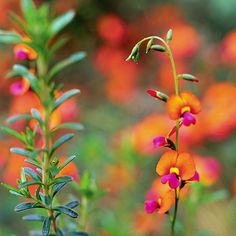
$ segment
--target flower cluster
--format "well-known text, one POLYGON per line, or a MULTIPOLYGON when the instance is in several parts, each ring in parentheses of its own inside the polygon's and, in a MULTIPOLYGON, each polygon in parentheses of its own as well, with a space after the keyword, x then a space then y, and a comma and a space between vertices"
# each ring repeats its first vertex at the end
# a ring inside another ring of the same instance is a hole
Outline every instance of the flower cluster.
POLYGON ((175 204, 173 216, 171 221, 172 225, 172 235, 174 235, 176 217, 177 215, 178 203, 182 190, 186 185, 188 183, 194 181, 199 181, 199 175, 196 169, 193 157, 188 153, 179 151, 179 132, 181 127, 187 127, 196 124, 196 115, 201 111, 201 104, 197 97, 189 91, 179 92, 179 80, 182 79, 192 82, 198 82, 198 79, 194 76, 190 74, 177 74, 176 71, 174 59, 171 51, 170 44, 172 40, 172 30, 169 30, 166 36, 166 40, 160 37, 156 36, 147 37, 137 43, 134 47, 131 53, 127 59, 128 60, 133 59, 137 64, 140 54, 140 45, 147 40, 146 53, 152 50, 167 54, 170 60, 173 72, 175 91, 175 93, 169 96, 159 91, 148 89, 147 93, 153 97, 166 103, 166 107, 167 113, 170 119, 175 121, 175 125, 166 136, 158 136, 153 139, 153 144, 155 148, 161 147, 161 146, 169 148, 171 150, 166 151, 161 157, 156 166, 156 171, 160 178, 159 180, 160 184, 165 186, 164 191, 156 191, 159 193, 151 198, 149 196, 144 205, 147 213, 153 213, 156 211, 160 213, 169 213, 170 208, 175 204), (158 40, 161 44, 155 44, 153 40, 158 40), (175 134, 175 138, 171 137, 175 134))

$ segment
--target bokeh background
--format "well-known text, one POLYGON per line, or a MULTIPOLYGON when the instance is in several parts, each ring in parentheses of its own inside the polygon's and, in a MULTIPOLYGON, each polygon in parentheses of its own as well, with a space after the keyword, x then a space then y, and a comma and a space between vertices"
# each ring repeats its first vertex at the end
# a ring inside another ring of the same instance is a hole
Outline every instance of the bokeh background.
MULTIPOLYGON (((171 46, 176 62, 178 73, 190 73, 196 75, 200 82, 196 84, 182 82, 181 89, 190 89, 199 96, 202 103, 202 112, 197 118, 197 124, 188 128, 183 128, 180 133, 181 150, 189 151, 195 158, 202 182, 198 185, 194 185, 181 202, 178 226, 179 235, 214 236, 234 235, 236 231, 236 167, 236 56, 236 0, 216 0, 201 1, 195 0, 163 1, 141 0, 137 1, 85 0, 49 1, 55 14, 59 14, 71 8, 77 11, 76 19, 62 33, 71 39, 54 60, 59 60, 78 50, 86 51, 88 55, 82 62, 67 69, 56 80, 65 84, 65 88, 78 87, 82 92, 80 96, 71 100, 58 112, 55 122, 77 120, 84 124, 85 128, 65 150, 61 150, 61 155, 77 153, 76 166, 71 166, 67 171, 79 182, 80 174, 87 170, 93 175, 100 189, 108 190, 107 194, 94 203, 88 221, 89 231, 98 236, 140 236, 169 235, 169 224, 166 216, 145 214, 143 203, 148 192, 155 191, 156 178, 155 167, 162 150, 153 149, 152 140, 156 135, 165 135, 174 124, 165 116, 165 106, 149 97, 145 90, 152 88, 171 94, 173 90, 173 79, 169 61, 159 53, 145 54, 143 49, 139 65, 125 61, 135 43, 147 35, 165 35, 169 28, 173 28, 173 39, 171 46)), ((16 113, 26 113, 36 104, 32 92, 28 91, 15 97, 11 92, 12 81, 6 80, 6 75, 15 61, 12 48, 1 45, 0 82, 0 119, 3 124, 9 115, 16 113)), ((0 216, 0 236, 20 236, 27 236, 32 224, 23 222, 19 213, 14 213, 13 209, 19 200, 1 187, 0 216)), ((0 180, 15 185, 20 172, 20 168, 25 165, 23 157, 10 154, 9 147, 17 145, 16 140, 1 133, 0 140, 0 180)), ((14 26, 9 19, 9 12, 19 13, 19 0, 0 0, 0 28, 11 30, 14 26)), ((71 195, 79 197, 78 193, 72 189, 68 189, 71 195)), ((36 1, 40 3, 47 1, 36 1)))

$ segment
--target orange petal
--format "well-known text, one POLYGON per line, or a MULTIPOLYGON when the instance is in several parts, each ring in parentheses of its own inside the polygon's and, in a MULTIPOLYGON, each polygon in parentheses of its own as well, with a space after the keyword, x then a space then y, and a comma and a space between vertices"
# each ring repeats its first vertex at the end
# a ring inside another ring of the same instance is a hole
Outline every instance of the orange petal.
POLYGON ((186 180, 190 179, 194 175, 196 168, 195 169, 195 164, 193 159, 189 153, 180 153, 178 156, 176 164, 176 166, 179 170, 179 176, 180 176, 182 180, 186 180))
POLYGON ((175 201, 175 192, 172 190, 169 191, 165 194, 162 196, 161 197, 161 205, 158 211, 158 213, 159 213, 163 214, 169 210, 174 203, 175 201))
POLYGON ((167 101, 167 112, 169 115, 171 119, 175 120, 179 118, 180 118, 181 114, 181 110, 183 106, 184 108, 185 103, 184 102, 180 96, 175 94, 176 95, 171 95, 167 101))
POLYGON ((172 150, 164 153, 161 157, 158 163, 157 162, 156 171, 157 173, 162 176, 162 175, 169 174, 169 172, 170 168, 175 166, 177 158, 177 152, 173 150, 172 150))
POLYGON ((181 96, 184 101, 190 108, 190 112, 194 114, 198 114, 199 113, 201 109, 201 105, 200 102, 196 96, 190 92, 186 91, 182 93, 181 92, 181 96))

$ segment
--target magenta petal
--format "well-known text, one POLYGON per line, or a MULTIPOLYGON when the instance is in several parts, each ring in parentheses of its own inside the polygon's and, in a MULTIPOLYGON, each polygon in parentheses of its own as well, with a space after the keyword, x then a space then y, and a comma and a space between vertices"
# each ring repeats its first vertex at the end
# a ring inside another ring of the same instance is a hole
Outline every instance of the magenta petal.
POLYGON ((200 179, 199 174, 197 171, 195 171, 194 176, 189 179, 188 181, 195 181, 199 182, 200 179))
POLYGON ((165 184, 170 180, 171 174, 167 174, 169 175, 165 175, 161 177, 161 183, 164 184, 165 184))
POLYGON ((166 140, 165 137, 162 136, 158 136, 153 139, 153 144, 154 148, 157 148, 165 145, 166 144, 166 140))
POLYGON ((28 55, 25 51, 21 50, 17 50, 15 56, 17 60, 23 60, 27 59, 28 55))
POLYGON ((170 188, 174 189, 178 187, 180 184, 180 182, 176 176, 176 174, 172 173, 171 172, 169 180, 169 184, 170 188))
POLYGON ((159 206, 157 202, 153 200, 148 200, 144 202, 144 205, 145 211, 149 214, 153 213, 159 206))
POLYGON ((22 93, 22 88, 23 90, 22 82, 16 82, 14 83, 10 86, 10 90, 11 94, 15 95, 15 96, 23 94, 22 93))
POLYGON ((196 119, 195 119, 194 115, 193 115, 189 112, 185 112, 183 115, 183 120, 182 121, 183 125, 188 126, 192 125, 190 124, 195 124, 196 123, 196 119))

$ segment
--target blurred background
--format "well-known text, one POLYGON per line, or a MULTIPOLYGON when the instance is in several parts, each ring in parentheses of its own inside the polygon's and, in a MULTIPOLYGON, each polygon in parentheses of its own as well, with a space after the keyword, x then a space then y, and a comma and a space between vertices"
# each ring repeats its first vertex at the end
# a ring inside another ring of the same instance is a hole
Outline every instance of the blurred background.
MULTIPOLYGON (((79 88, 82 92, 80 96, 67 102, 56 115, 55 122, 78 120, 85 126, 85 130, 77 135, 73 141, 65 150, 61 150, 62 155, 78 153, 76 166, 72 165, 66 170, 79 182, 85 169, 95 178, 100 189, 107 190, 107 194, 91 204, 92 210, 88 217, 88 231, 97 236, 140 236, 169 235, 169 223, 166 216, 155 214, 149 215, 144 212, 143 203, 147 193, 156 191, 155 183, 157 176, 155 170, 156 164, 164 149, 157 150, 153 148, 152 141, 155 136, 167 134, 173 123, 165 114, 165 107, 162 103, 151 98, 145 91, 150 88, 170 94, 173 92, 173 81, 171 68, 168 60, 162 54, 152 52, 146 56, 144 46, 138 64, 125 61, 135 43, 147 35, 165 35, 169 28, 173 28, 173 38, 171 45, 176 62, 178 73, 190 73, 196 75, 200 82, 196 85, 185 81, 181 85, 181 90, 189 89, 199 96, 202 103, 202 112, 197 117, 197 124, 188 128, 182 128, 180 134, 180 149, 191 153, 195 158, 197 168, 200 174, 201 183, 193 186, 182 199, 179 213, 178 231, 180 236, 217 236, 234 235, 236 231, 236 168, 236 101, 236 0, 217 0, 199 1, 195 0, 163 1, 142 0, 136 1, 82 0, 48 1, 51 5, 54 13, 59 15, 69 9, 74 9, 77 13, 75 20, 62 33, 70 39, 66 46, 58 53, 55 62, 78 50, 88 52, 87 58, 78 64, 67 69, 59 75, 57 81, 65 83, 65 88, 79 88)), ((6 75, 15 61, 12 48, 1 45, 0 82, 0 113, 1 123, 5 123, 7 117, 16 113, 26 113, 36 104, 35 98, 31 91, 25 91, 20 94, 12 94, 12 81, 6 80, 6 75)), ((21 214, 13 212, 14 206, 20 201, 1 187, 0 216, 0 236, 25 236, 32 225, 21 220, 21 214)), ((22 157, 10 154, 9 147, 17 145, 16 140, 1 133, 0 140, 0 180, 15 185, 20 173, 20 168, 26 165, 22 157)), ((0 0, 0 29, 14 30, 14 26, 9 19, 9 12, 20 13, 19 0, 0 0)), ((79 198, 77 191, 69 188, 67 192, 79 198)), ((37 1, 38 4, 47 1, 37 1)))

